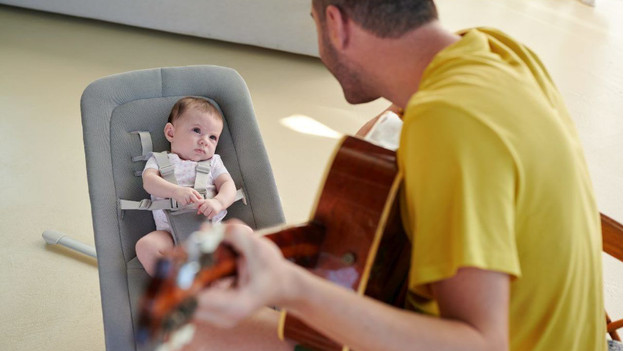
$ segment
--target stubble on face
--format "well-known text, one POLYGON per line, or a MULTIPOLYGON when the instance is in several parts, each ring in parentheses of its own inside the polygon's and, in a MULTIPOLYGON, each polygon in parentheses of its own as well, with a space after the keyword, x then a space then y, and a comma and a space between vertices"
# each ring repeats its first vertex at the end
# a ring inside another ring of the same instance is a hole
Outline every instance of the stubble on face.
POLYGON ((319 42, 320 48, 319 52, 321 60, 326 67, 338 81, 342 88, 345 99, 351 104, 357 104, 366 103, 377 99, 380 96, 374 93, 374 87, 370 86, 371 82, 367 81, 356 63, 348 61, 345 57, 340 55, 337 51, 331 44, 326 30, 321 27, 317 33, 322 38, 319 42))

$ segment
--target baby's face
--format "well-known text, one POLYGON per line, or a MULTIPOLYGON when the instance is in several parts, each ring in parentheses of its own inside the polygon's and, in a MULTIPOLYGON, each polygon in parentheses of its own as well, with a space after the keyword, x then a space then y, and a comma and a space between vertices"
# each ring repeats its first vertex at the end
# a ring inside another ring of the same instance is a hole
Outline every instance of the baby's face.
POLYGON ((184 160, 201 161, 209 159, 214 155, 219 138, 223 128, 223 123, 219 116, 209 112, 203 112, 195 108, 191 108, 171 124, 169 122, 165 128, 165 135, 171 144, 171 152, 175 153, 184 160))

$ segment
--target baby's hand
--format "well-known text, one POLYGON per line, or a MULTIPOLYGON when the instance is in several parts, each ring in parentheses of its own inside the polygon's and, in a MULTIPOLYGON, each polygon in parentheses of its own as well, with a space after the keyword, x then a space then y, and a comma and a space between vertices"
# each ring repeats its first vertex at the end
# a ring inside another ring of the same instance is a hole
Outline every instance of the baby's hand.
POLYGON ((184 206, 193 203, 197 203, 203 200, 203 198, 198 191, 192 188, 179 186, 174 192, 172 198, 178 202, 179 204, 184 206))
POLYGON ((214 199, 207 199, 202 201, 198 205, 198 210, 197 214, 203 214, 209 219, 211 219, 225 209, 225 207, 218 200, 214 199))

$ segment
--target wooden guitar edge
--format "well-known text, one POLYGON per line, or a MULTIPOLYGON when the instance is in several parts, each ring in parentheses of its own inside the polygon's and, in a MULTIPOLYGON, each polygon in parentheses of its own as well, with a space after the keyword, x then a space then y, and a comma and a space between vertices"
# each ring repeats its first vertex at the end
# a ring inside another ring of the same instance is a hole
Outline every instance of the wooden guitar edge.
POLYGON ((401 183, 402 177, 400 173, 397 173, 394 180, 388 197, 385 204, 375 235, 375 237, 371 245, 370 253, 367 259, 360 283, 357 291, 358 295, 364 295, 372 267, 375 261, 377 252, 391 211, 401 183))
MULTIPOLYGON (((279 340, 284 341, 285 341, 284 331, 287 314, 288 314, 286 310, 281 310, 279 322, 277 331, 279 340)), ((342 350, 343 351, 349 351, 350 349, 346 346, 343 345, 342 350)))

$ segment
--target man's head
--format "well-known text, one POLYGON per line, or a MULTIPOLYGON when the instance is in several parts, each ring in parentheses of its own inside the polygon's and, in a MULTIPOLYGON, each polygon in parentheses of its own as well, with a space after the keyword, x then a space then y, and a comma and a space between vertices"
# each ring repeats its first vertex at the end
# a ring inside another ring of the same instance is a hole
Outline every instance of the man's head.
POLYGON ((166 125, 164 129, 165 136, 171 144, 171 151, 185 160, 200 161, 209 159, 214 155, 223 127, 223 118, 215 106, 208 101, 204 99, 192 97, 187 97, 177 101, 173 107, 169 117, 169 121, 166 125))
POLYGON ((374 37, 388 39, 397 39, 427 23, 437 19, 437 10, 432 0, 312 0, 312 11, 317 29, 319 52, 321 59, 330 72, 334 75, 341 85, 347 101, 353 104, 368 102, 377 99, 379 95, 366 73, 358 63, 341 54, 341 44, 345 43, 344 36, 347 31, 347 21, 350 21, 374 37))
POLYGON ((366 30, 381 38, 398 38, 407 32, 415 29, 437 18, 437 10, 433 0, 312 0, 313 7, 318 15, 321 23, 325 23, 325 9, 331 5, 337 7, 345 15, 366 30))

